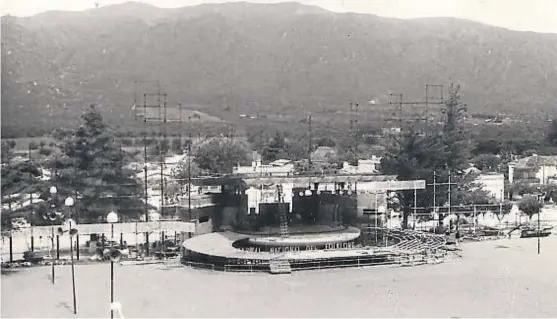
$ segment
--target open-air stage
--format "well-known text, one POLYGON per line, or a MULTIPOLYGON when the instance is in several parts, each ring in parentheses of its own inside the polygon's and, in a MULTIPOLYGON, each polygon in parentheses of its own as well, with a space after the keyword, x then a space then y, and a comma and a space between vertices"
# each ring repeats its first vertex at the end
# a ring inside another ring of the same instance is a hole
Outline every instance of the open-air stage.
POLYGON ((444 236, 430 234, 409 230, 393 230, 370 227, 359 229, 355 227, 338 227, 327 231, 323 230, 316 232, 294 232, 287 236, 281 236, 277 234, 251 233, 242 233, 227 231, 213 233, 197 236, 183 242, 184 251, 183 262, 194 266, 231 271, 273 271, 273 263, 288 270, 280 272, 306 269, 344 267, 386 264, 399 264, 408 259, 417 264, 432 262, 440 259, 440 253, 446 252, 442 249, 446 242, 444 236), (358 240, 362 235, 371 233, 380 233, 382 242, 372 246, 364 245, 358 240))

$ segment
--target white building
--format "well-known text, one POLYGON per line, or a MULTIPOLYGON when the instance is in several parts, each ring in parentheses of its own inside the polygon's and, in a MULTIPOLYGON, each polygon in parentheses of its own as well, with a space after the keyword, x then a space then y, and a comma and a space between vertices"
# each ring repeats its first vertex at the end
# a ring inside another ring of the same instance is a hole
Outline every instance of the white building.
POLYGON ((290 160, 284 159, 280 159, 272 162, 266 165, 262 165, 261 156, 257 152, 253 152, 253 160, 251 166, 238 166, 233 168, 233 174, 243 175, 248 176, 263 176, 282 177, 289 176, 293 175, 295 171, 294 164, 290 160))
POLYGON ((519 160, 509 164, 508 170, 509 178, 509 182, 524 182, 545 185, 553 182, 557 180, 557 156, 542 156, 534 155, 519 160))
POLYGON ((340 170, 340 173, 345 174, 375 174, 379 172, 379 166, 381 161, 381 157, 373 155, 371 159, 359 159, 357 165, 351 165, 347 162, 343 162, 343 166, 340 170))
POLYGON ((482 186, 484 190, 488 192, 492 197, 501 202, 504 198, 504 191, 505 179, 504 174, 496 173, 482 173, 475 179, 475 183, 476 183, 482 186))

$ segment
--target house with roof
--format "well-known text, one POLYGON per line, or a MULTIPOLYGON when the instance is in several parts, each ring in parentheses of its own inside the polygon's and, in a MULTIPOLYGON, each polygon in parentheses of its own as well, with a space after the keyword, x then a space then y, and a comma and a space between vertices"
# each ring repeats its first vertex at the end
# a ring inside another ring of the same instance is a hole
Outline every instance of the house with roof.
POLYGON ((466 175, 470 174, 475 176, 474 183, 481 187, 485 191, 487 192, 489 196, 499 201, 504 200, 505 188, 505 178, 504 174, 495 172, 483 172, 477 168, 472 164, 467 168, 463 170, 466 175))
POLYGON ((534 155, 520 159, 509 164, 508 170, 509 182, 523 182, 544 185, 557 181, 557 156, 541 156, 534 154, 534 155))
POLYGON ((336 158, 337 154, 336 150, 334 148, 326 146, 319 146, 316 150, 312 152, 311 157, 312 162, 317 163, 325 163, 329 162, 331 158, 336 158))
POLYGON ((263 165, 261 157, 257 152, 254 152, 252 158, 253 158, 252 162, 250 166, 238 166, 233 168, 233 175, 254 176, 266 176, 281 177, 293 175, 295 171, 294 164, 290 160, 286 159, 279 159, 272 162, 268 164, 263 165))
POLYGON ((378 174, 380 169, 381 157, 373 155, 370 159, 359 159, 357 165, 352 165, 347 162, 343 162, 343 166, 340 170, 340 174, 360 174, 364 175, 373 174, 378 174))

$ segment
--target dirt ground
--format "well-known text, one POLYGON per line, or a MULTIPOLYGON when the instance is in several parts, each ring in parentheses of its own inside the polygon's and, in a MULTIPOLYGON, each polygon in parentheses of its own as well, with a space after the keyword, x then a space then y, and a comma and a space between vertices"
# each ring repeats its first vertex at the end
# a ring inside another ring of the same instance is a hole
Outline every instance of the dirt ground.
MULTIPOLYGON (((537 239, 510 239, 464 244, 461 258, 440 265, 427 265, 410 268, 361 268, 295 272, 291 275, 249 274, 238 274, 215 272, 186 268, 168 268, 161 265, 127 266, 115 266, 115 300, 122 302, 124 317, 378 317, 557 317, 557 235, 542 239, 541 255, 537 255, 537 239)), ((26 269, 13 274, 1 276, 2 307, 1 318, 14 317, 73 317, 70 266, 58 266, 57 271, 57 284, 51 285, 49 267, 26 269)), ((109 317, 109 264, 76 266, 76 278, 78 302, 78 317, 109 317)))

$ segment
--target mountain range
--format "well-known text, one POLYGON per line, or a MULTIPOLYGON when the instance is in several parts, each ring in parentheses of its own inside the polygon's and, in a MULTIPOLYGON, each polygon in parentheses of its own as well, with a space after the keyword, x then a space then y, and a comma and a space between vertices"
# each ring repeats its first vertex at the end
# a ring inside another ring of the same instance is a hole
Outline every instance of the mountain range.
MULTIPOLYGON (((164 9, 141 3, 130 2, 77 12, 48 12, 25 18, 2 16, 2 136, 24 135, 26 130, 48 130, 73 123, 79 114, 92 103, 96 103, 109 121, 123 126, 134 121, 133 104, 143 104, 142 93, 166 92, 169 108, 179 104, 233 122, 242 114, 262 113, 272 115, 297 117, 320 112, 332 117, 340 110, 347 110, 349 101, 360 102, 362 113, 373 114, 376 108, 389 103, 391 93, 403 93, 405 101, 424 101, 424 85, 457 83, 470 112, 513 116, 557 114, 557 35, 515 31, 452 18, 436 18, 404 20, 365 14, 335 13, 316 7, 292 3, 268 4, 238 3, 210 4, 174 9, 164 9)), ((151 105, 155 97, 149 95, 151 105)))

